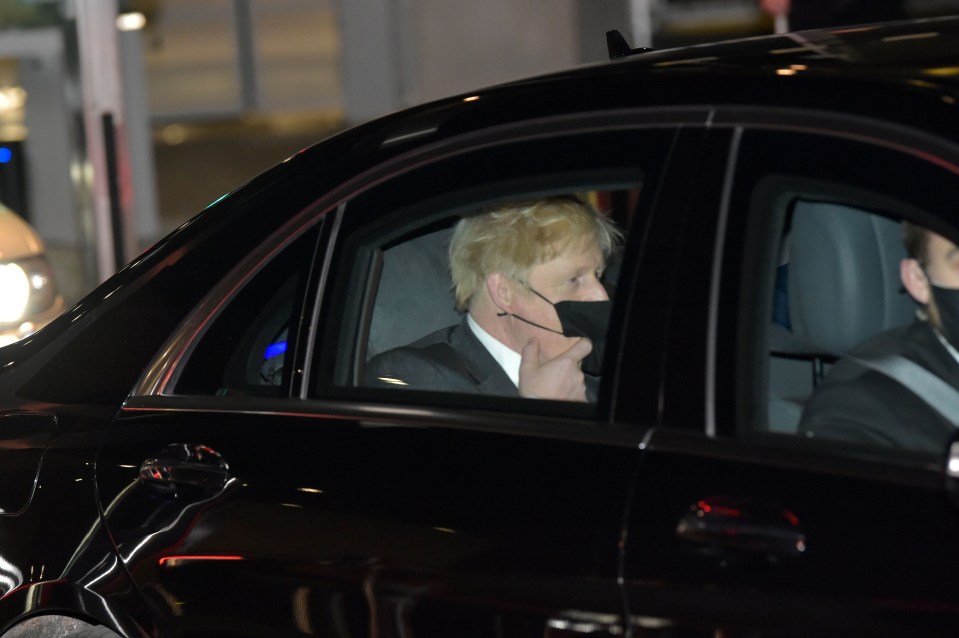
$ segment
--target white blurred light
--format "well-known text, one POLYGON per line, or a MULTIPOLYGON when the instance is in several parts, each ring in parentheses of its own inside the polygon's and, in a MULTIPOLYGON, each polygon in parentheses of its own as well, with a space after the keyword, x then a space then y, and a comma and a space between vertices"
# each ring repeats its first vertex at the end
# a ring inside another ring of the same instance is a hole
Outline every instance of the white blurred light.
POLYGON ((0 266, 0 322, 8 323, 17 321, 22 317, 26 309, 30 293, 30 283, 26 274, 18 265, 10 263, 0 266))
POLYGON ((0 111, 10 111, 22 108, 25 104, 27 95, 25 90, 21 87, 0 87, 0 111))
POLYGON ((116 19, 116 26, 121 31, 135 31, 143 29, 146 24, 146 18, 144 14, 139 12, 131 12, 118 15, 116 19))

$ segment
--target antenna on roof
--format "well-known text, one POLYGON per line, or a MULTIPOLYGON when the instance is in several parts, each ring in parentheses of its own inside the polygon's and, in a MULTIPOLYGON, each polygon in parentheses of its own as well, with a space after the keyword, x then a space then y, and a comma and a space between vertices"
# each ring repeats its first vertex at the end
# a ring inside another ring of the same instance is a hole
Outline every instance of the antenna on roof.
POLYGON ((606 40, 609 59, 614 60, 650 51, 653 49, 644 47, 638 48, 631 48, 623 35, 617 30, 611 30, 606 32, 606 40))

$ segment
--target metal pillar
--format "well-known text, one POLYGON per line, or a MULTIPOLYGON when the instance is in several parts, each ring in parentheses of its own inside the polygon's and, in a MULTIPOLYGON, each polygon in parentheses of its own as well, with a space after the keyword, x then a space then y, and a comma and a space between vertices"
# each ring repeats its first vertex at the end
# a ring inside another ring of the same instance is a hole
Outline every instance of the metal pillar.
MULTIPOLYGON (((161 232, 157 202, 156 174, 155 167, 146 81, 146 63, 144 57, 143 31, 136 30, 119 33, 119 37, 123 77, 121 81, 123 87, 124 111, 124 126, 132 171, 135 228, 129 229, 131 235, 135 234, 138 241, 137 252, 144 243, 154 243, 161 232)), ((136 253, 127 253, 129 258, 136 253)))
POLYGON ((651 47, 653 42, 655 11, 658 0, 630 0, 630 9, 632 32, 632 38, 630 45, 635 48, 644 47, 651 47))
POLYGON ((72 11, 75 19, 79 62, 79 81, 82 95, 84 140, 86 148, 86 164, 76 177, 80 188, 87 196, 80 199, 91 209, 97 277, 101 281, 109 277, 137 251, 136 236, 132 215, 133 187, 125 128, 124 106, 119 55, 119 36, 116 28, 117 0, 75 0, 64 7, 72 11))
POLYGON ((234 0, 233 5, 234 9, 237 52, 237 63, 240 87, 241 112, 247 113, 259 111, 259 86, 256 59, 256 36, 250 0, 234 0))
POLYGON ((402 39, 403 18, 398 11, 398 0, 339 0, 338 7, 340 17, 343 48, 343 81, 348 121, 353 122, 362 121, 394 111, 401 106, 405 88, 403 64, 405 60, 402 39))

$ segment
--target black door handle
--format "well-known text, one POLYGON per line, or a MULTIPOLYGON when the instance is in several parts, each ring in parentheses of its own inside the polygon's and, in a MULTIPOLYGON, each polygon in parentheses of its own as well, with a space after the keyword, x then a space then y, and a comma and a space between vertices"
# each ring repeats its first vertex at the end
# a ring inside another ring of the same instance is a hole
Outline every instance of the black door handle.
POLYGON ((798 518, 788 510, 769 503, 720 497, 712 497, 693 504, 677 525, 676 532, 679 537, 704 549, 720 553, 727 549, 773 556, 802 556, 806 550, 806 538, 801 529, 798 518))
POLYGON ((146 484, 163 493, 179 498, 206 498, 214 495, 223 489, 230 477, 228 464, 220 454, 208 446, 201 444, 170 444, 155 457, 142 462, 140 469, 140 479, 146 484))

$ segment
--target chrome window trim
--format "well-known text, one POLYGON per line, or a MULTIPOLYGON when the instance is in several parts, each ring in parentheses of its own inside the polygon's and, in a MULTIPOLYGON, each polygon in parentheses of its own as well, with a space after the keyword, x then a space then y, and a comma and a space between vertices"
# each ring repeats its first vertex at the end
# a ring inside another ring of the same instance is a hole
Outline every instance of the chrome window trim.
POLYGON ((722 280, 722 268, 731 200, 743 128, 735 127, 729 144, 714 242, 713 262, 709 292, 707 327, 707 342, 709 346, 706 352, 705 414, 704 418, 705 430, 707 437, 715 437, 717 432, 716 425, 716 376, 718 372, 717 355, 719 315, 720 291, 722 280))
POLYGON ((398 427, 417 429, 434 428, 484 432, 621 447, 642 450, 652 437, 652 426, 598 422, 589 418, 546 416, 526 413, 505 419, 502 412, 435 407, 422 405, 404 405, 331 399, 315 399, 301 400, 297 398, 236 396, 226 405, 219 396, 154 396, 130 397, 123 407, 121 416, 193 414, 252 415, 269 419, 301 419, 305 421, 328 421, 351 422, 365 428, 398 427))

